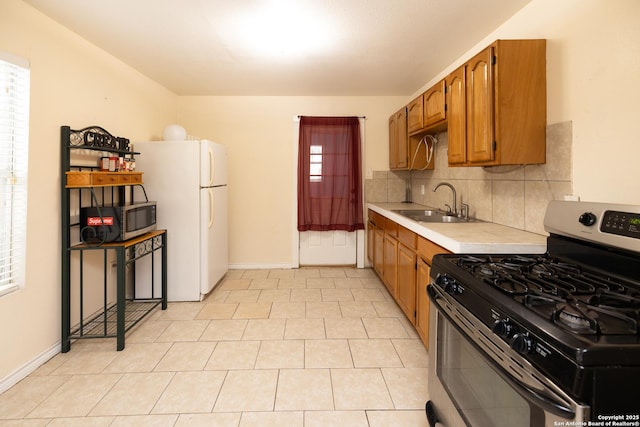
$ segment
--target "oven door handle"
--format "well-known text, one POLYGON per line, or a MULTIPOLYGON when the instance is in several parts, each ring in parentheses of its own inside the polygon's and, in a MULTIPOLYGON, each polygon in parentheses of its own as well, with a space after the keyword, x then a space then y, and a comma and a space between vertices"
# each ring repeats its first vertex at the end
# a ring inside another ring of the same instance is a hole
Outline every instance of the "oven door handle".
POLYGON ((536 391, 524 384, 522 384, 513 378, 495 363, 492 360, 491 363, 494 367, 499 368, 498 374, 508 383, 524 398, 535 405, 539 406, 544 410, 567 419, 572 420, 575 418, 577 412, 567 407, 562 403, 558 402, 546 396, 541 395, 536 391))
POLYGON ((484 349, 480 346, 464 332, 445 310, 442 309, 438 299, 448 300, 439 288, 432 284, 427 287, 427 293, 438 309, 438 310, 462 335, 470 338, 469 341, 478 351, 485 361, 491 365, 497 374, 513 387, 516 392, 532 404, 546 411, 570 420, 575 418, 576 412, 570 408, 565 406, 564 402, 559 402, 549 397, 540 394, 526 385, 514 378, 501 366, 491 358, 485 354, 484 349))

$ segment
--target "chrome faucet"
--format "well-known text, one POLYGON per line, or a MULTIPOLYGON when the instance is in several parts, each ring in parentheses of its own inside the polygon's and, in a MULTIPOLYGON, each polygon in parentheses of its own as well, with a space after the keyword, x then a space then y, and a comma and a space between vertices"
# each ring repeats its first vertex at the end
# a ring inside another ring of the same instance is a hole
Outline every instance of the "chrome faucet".
POLYGON ((457 199, 455 187, 449 183, 445 182, 441 182, 434 187, 432 191, 435 192, 439 187, 444 186, 451 188, 453 199, 452 207, 448 205, 444 205, 448 207, 448 212, 452 213, 454 214, 452 215, 457 215, 457 206, 456 201, 457 199), (452 208, 452 212, 451 211, 452 208))

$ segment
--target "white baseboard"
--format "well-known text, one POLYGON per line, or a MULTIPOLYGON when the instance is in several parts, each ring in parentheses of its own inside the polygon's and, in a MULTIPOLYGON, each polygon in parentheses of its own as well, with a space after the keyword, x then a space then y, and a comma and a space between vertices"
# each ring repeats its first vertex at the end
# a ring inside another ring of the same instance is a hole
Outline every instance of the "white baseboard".
POLYGON ((293 264, 230 264, 228 269, 243 269, 247 270, 258 269, 289 269, 298 268, 293 266, 293 264))
POLYGON ((59 341, 51 347, 4 378, 0 379, 0 393, 2 393, 10 388, 33 372, 39 367, 59 353, 61 352, 61 342, 59 341))

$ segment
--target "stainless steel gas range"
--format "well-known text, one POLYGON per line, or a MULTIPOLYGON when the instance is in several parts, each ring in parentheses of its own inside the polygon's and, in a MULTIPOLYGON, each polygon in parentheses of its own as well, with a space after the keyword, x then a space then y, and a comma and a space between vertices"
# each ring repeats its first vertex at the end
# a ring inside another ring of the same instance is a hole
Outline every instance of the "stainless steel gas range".
POLYGON ((546 255, 498 254, 447 254, 434 257, 431 272, 432 282, 427 288, 431 303, 429 385, 430 400, 427 404, 427 417, 431 425, 486 427, 511 425, 528 426, 611 425, 640 426, 640 420, 640 309, 640 206, 552 201, 547 208, 544 224, 549 234, 546 255))

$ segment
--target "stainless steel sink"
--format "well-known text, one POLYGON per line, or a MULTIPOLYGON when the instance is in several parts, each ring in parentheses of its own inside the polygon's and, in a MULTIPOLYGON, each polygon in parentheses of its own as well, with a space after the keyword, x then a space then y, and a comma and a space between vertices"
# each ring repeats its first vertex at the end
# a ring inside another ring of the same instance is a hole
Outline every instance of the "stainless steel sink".
POLYGON ((464 218, 450 215, 445 215, 441 217, 441 222, 450 223, 461 223, 474 222, 474 220, 468 218, 464 218))
POLYGON ((446 214, 440 211, 434 210, 394 210, 392 211, 406 217, 417 220, 424 217, 440 217, 446 214))
POLYGON ((418 222, 433 223, 462 223, 477 222, 477 220, 469 218, 465 218, 451 215, 446 212, 438 210, 391 210, 393 212, 418 222))

